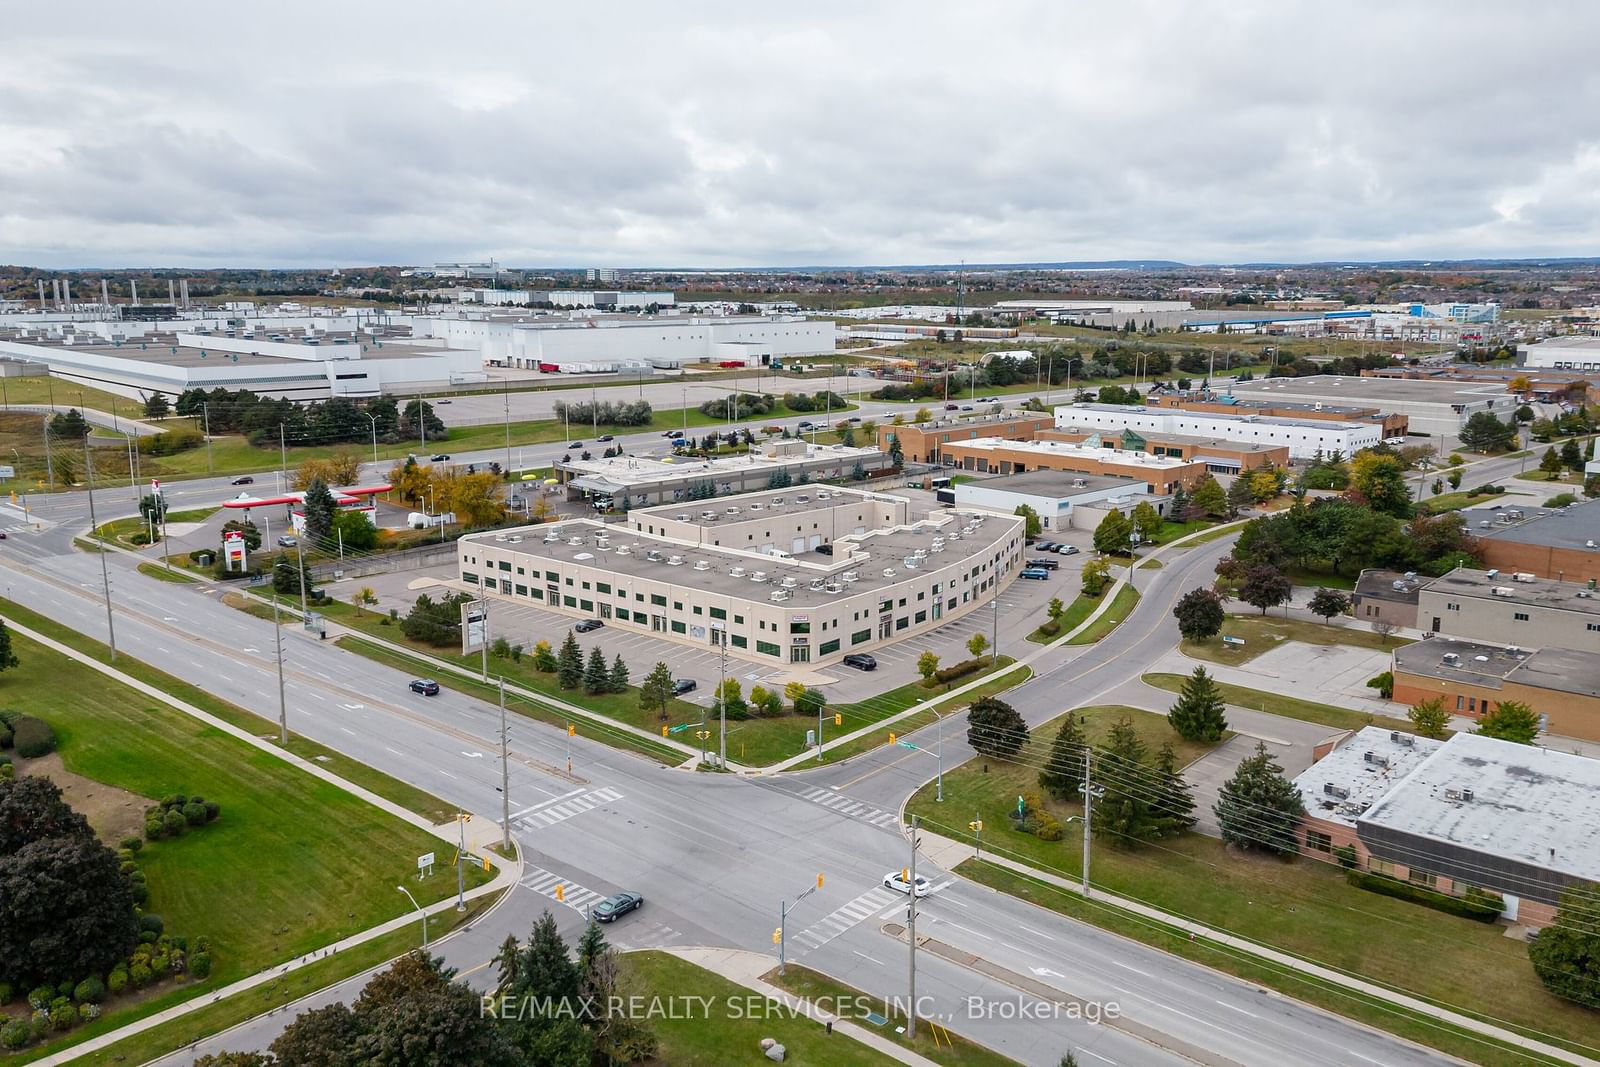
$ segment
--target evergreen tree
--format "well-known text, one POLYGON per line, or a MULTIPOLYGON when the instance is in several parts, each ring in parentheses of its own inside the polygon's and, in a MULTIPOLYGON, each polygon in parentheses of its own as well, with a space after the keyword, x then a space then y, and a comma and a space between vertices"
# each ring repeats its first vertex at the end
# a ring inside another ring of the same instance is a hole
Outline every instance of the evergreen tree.
POLYGON ((321 545, 330 535, 337 504, 327 485, 321 477, 312 480, 305 493, 303 507, 305 537, 314 545, 321 545))
POLYGON ((573 633, 569 629, 557 656, 557 674, 559 687, 564 690, 577 688, 581 682, 584 670, 584 663, 581 650, 573 633))
POLYGON ((1189 511, 1193 502, 1180 483, 1171 496, 1168 513, 1172 521, 1181 523, 1190 520, 1189 511))
POLYGON ((1232 480, 1225 494, 1226 513, 1229 518, 1235 517, 1241 509, 1249 506, 1255 502, 1254 492, 1251 487, 1249 478, 1242 474, 1232 480))
POLYGON ((19 660, 12 648, 11 636, 8 628, 3 621, 0 621, 0 671, 19 666, 19 660))
POLYGON ((1156 809, 1156 818, 1162 830, 1161 837, 1173 837, 1190 830, 1197 820, 1194 814, 1195 803, 1191 789, 1179 772, 1176 753, 1172 743, 1169 739, 1163 745, 1157 756, 1154 769, 1159 800, 1156 809))
POLYGON ((515 987, 517 983, 520 955, 520 946, 515 936, 508 933, 492 961, 497 965, 498 981, 496 987, 497 991, 505 992, 515 987))
POLYGON ((1069 710, 1052 743, 1047 765, 1038 774, 1038 784, 1043 791, 1057 800, 1070 801, 1081 798, 1082 792, 1084 756, 1086 740, 1075 715, 1069 710))
POLYGON ((585 1013, 582 1000, 582 975, 548 910, 536 923, 516 963, 516 982, 508 992, 514 997, 549 1006, 546 1010, 522 1012, 502 1023, 513 1043, 524 1053, 524 1063, 587 1065, 592 1054, 592 1039, 580 1021, 585 1013))
POLYGON ((665 662, 658 662, 649 673, 640 688, 639 700, 641 709, 646 711, 655 710, 663 721, 667 716, 667 706, 673 695, 673 681, 670 670, 665 662))
POLYGON ((1560 455, 1562 464, 1571 471, 1580 471, 1584 468, 1585 462, 1582 451, 1576 439, 1569 438, 1563 445, 1560 455))
POLYGON ((145 418, 158 420, 165 419, 170 413, 170 405, 165 395, 159 392, 155 392, 145 399, 143 407, 145 418))
POLYGON ((1177 701, 1172 705, 1167 717, 1174 731, 1185 740, 1212 743, 1219 742, 1227 728, 1225 709, 1217 685, 1202 666, 1197 666, 1184 684, 1177 701))
POLYGON ((1553 480, 1562 470, 1562 463, 1560 458, 1553 448, 1547 448, 1539 463, 1539 469, 1547 474, 1553 480))
POLYGON ((586 693, 594 695, 606 692, 609 687, 609 674, 603 653, 598 645, 592 647, 583 674, 583 687, 586 693))
POLYGON ((892 465, 897 468, 903 466, 904 458, 903 451, 898 434, 891 433, 889 437, 888 446, 888 453, 890 457, 892 465))
POLYGON ((1258 742, 1255 754, 1242 761, 1231 778, 1224 784, 1214 808, 1224 842, 1243 848, 1259 850, 1285 856, 1298 854, 1298 828, 1305 811, 1299 791, 1283 773, 1281 767, 1262 742, 1258 742))
POLYGON ((1156 777, 1146 762, 1147 748, 1134 729, 1130 718, 1124 715, 1111 724, 1105 748, 1094 753, 1090 777, 1095 796, 1092 811, 1091 830, 1119 847, 1130 847, 1162 837, 1166 829, 1157 813, 1158 795, 1156 777))
POLYGON ((614 693, 622 693, 628 689, 630 682, 629 671, 620 654, 616 654, 609 675, 609 690, 614 693))

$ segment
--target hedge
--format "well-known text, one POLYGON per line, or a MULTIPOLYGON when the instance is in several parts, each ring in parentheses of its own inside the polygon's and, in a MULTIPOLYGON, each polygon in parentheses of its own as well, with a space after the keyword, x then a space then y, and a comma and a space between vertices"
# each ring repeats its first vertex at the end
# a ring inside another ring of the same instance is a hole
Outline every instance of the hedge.
POLYGON ((1346 871, 1347 880, 1352 886, 1399 899, 1411 901, 1445 913, 1486 923, 1494 922, 1502 915, 1501 909, 1490 904, 1477 903, 1484 898, 1458 897, 1392 878, 1354 870, 1346 871))
POLYGON ((48 724, 41 720, 28 715, 20 715, 15 718, 13 729, 15 734, 14 744, 17 754, 25 758, 34 758, 47 755, 56 748, 56 739, 53 731, 48 724))
POLYGON ((991 661, 987 656, 964 661, 942 668, 935 672, 934 678, 937 683, 945 684, 986 668, 991 661))

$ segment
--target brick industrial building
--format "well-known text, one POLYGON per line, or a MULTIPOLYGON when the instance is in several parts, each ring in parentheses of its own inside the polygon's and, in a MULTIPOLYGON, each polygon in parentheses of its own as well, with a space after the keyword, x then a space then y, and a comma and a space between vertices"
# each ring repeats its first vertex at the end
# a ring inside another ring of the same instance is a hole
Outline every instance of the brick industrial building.
POLYGON ((1064 471, 1087 476, 1126 478, 1143 486, 1145 492, 1155 495, 1168 495, 1181 485, 1187 491, 1206 474, 1206 464, 1198 460, 1187 460, 1138 452, 1119 451, 1058 441, 1008 441, 995 438, 981 438, 973 441, 944 444, 942 452, 946 464, 968 471, 1006 475, 1037 470, 1064 471))
POLYGON ((1600 740, 1600 655, 1558 647, 1530 648, 1445 637, 1436 637, 1397 648, 1392 656, 1393 700, 1406 707, 1431 699, 1440 699, 1449 713, 1477 720, 1503 702, 1523 702, 1541 716, 1546 732, 1565 737, 1600 740))
POLYGON ((1478 538, 1485 565, 1506 572, 1527 572, 1543 578, 1581 582, 1600 580, 1600 498, 1556 510, 1528 509, 1514 519, 1506 508, 1497 512, 1481 508, 1463 513, 1463 519, 1478 538))

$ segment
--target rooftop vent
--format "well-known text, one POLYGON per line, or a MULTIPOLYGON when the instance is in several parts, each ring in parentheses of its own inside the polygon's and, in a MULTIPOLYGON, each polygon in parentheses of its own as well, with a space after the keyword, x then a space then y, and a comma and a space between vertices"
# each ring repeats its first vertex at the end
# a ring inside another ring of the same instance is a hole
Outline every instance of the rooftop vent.
POLYGON ((708 571, 710 568, 710 563, 704 559, 695 561, 693 569, 697 571, 708 571))
POLYGON ((684 556, 675 554, 668 556, 666 562, 668 566, 681 566, 684 562, 684 556))
POLYGON ((892 578, 897 575, 897 571, 893 568, 885 568, 882 573, 883 577, 888 578, 892 578))
POLYGON ((738 578, 746 576, 747 570, 742 566, 735 566, 730 569, 730 576, 738 578))
POLYGON ((1390 742, 1402 747, 1414 747, 1415 739, 1412 735, 1402 733, 1398 731, 1391 731, 1390 736, 1390 742))
POLYGON ((1346 799, 1349 795, 1349 791, 1347 788, 1330 783, 1325 783, 1323 789, 1324 794, 1341 799, 1346 799))

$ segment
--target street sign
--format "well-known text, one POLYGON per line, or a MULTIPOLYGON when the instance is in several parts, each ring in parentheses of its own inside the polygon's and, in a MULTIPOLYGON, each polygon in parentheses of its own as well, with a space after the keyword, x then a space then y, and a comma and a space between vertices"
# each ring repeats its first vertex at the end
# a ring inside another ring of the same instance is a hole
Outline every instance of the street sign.
POLYGON ((1243 647, 1247 644, 1244 638, 1224 635, 1222 638, 1223 644, 1243 647))
POLYGON ((711 736, 711 732, 708 730, 700 730, 695 732, 698 739, 705 740, 711 736))
POLYGON ((917 746, 910 742, 903 740, 896 741, 898 747, 915 750, 917 746))
POLYGON ((0 479, 10 479, 15 477, 15 470, 13 465, 0 465, 0 479))
POLYGON ((676 735, 689 729, 692 724, 685 723, 680 725, 672 726, 669 729, 669 733, 676 735))
POLYGON ((419 880, 432 873, 432 868, 435 862, 435 854, 431 852, 417 857, 417 864, 419 871, 419 880))

